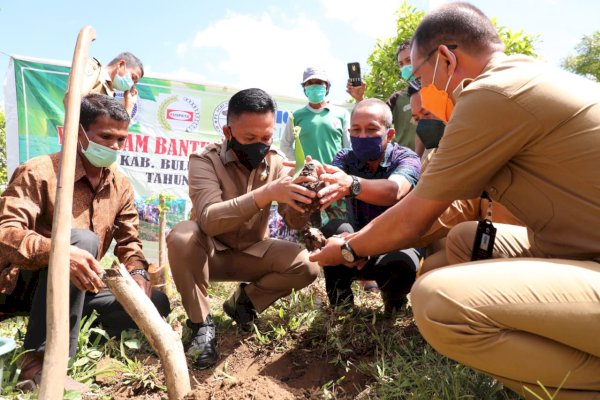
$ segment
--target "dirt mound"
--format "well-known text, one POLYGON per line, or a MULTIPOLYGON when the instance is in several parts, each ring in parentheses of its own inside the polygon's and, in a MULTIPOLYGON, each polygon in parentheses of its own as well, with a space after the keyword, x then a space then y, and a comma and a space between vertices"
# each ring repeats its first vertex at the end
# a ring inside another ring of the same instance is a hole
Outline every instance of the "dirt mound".
POLYGON ((185 398, 189 400, 228 400, 251 399, 261 400, 266 399, 293 400, 297 398, 293 393, 285 388, 285 385, 269 377, 259 376, 244 378, 238 378, 216 381, 198 388, 190 395, 185 398))

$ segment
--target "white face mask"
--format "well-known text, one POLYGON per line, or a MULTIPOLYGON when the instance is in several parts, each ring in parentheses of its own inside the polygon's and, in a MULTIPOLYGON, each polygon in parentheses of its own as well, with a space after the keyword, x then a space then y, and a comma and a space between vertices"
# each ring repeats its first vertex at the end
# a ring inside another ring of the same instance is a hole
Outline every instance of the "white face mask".
POLYGON ((81 148, 83 154, 92 165, 99 168, 108 167, 116 162, 118 155, 119 151, 107 147, 94 142, 90 140, 84 128, 81 125, 81 128, 88 141, 88 145, 87 149, 84 149, 80 141, 81 148))

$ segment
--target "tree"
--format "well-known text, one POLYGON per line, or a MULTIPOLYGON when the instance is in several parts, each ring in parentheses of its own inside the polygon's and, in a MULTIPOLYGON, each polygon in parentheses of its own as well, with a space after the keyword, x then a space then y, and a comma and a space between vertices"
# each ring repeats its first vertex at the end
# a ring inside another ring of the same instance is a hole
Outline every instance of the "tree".
POLYGON ((578 54, 574 56, 567 57, 562 64, 563 68, 571 72, 588 77, 600 82, 600 31, 596 31, 591 36, 584 36, 577 46, 575 48, 578 54))
POLYGON ((7 165, 6 142, 6 123, 4 113, 0 111, 0 186, 4 187, 7 183, 7 165))
MULTIPOLYGON (((384 100, 396 91, 402 89, 406 86, 406 82, 400 78, 396 57, 396 50, 399 44, 411 38, 426 12, 418 10, 405 1, 396 12, 397 20, 397 32, 395 37, 377 40, 374 50, 367 60, 371 70, 365 76, 366 85, 365 97, 375 97, 384 100)), ((534 45, 539 36, 525 33, 521 30, 515 32, 503 26, 497 24, 493 17, 492 21, 496 27, 501 38, 504 42, 507 54, 524 54, 536 57, 535 47, 534 45)))

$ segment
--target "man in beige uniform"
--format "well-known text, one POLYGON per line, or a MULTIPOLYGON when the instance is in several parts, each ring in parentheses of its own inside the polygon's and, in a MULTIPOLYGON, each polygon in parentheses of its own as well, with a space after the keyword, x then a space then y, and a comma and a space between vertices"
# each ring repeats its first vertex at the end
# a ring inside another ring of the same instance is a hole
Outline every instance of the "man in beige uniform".
MULTIPOLYGON (((133 54, 129 52, 123 52, 119 54, 104 67, 96 58, 89 59, 86 65, 83 87, 83 95, 91 93, 96 93, 105 94, 111 97, 115 97, 115 90, 123 91, 123 98, 120 100, 131 118, 138 96, 138 92, 135 86, 144 75, 144 68, 141 60, 133 54)), ((66 107, 69 89, 68 87, 64 99, 65 109, 66 107)))
POLYGON ((207 289, 210 281, 242 281, 235 293, 223 306, 225 312, 243 328, 247 328, 257 315, 278 299, 313 282, 320 272, 318 264, 308 261, 308 252, 296 243, 268 238, 268 220, 271 202, 276 201, 302 211, 296 202, 309 203, 316 194, 296 183, 316 180, 311 177, 302 177, 294 180, 289 176, 291 169, 284 165, 284 157, 277 151, 270 148, 273 133, 275 104, 271 97, 261 89, 246 89, 235 94, 229 101, 227 124, 223 129, 225 140, 221 143, 208 145, 202 152, 191 155, 189 166, 189 188, 194 210, 192 220, 177 224, 167 238, 169 259, 174 280, 189 318, 188 324, 195 336, 188 350, 198 368, 205 368, 214 365, 218 358, 215 345, 215 329, 211 318, 207 289))
MULTIPOLYGON (((442 120, 450 118, 439 147, 416 188, 402 201, 348 240, 348 244, 359 257, 410 246, 454 200, 473 198, 486 189, 492 198, 507 207, 527 227, 507 229, 499 225, 494 253, 514 258, 483 261, 434 270, 418 279, 413 287, 411 297, 417 325, 428 342, 443 354, 493 376, 515 391, 527 397, 524 386, 542 395, 538 381, 552 392, 566 379, 556 399, 600 399, 600 228, 600 151, 600 87, 595 83, 553 68, 528 57, 503 55, 503 44, 489 19, 476 8, 465 3, 450 3, 434 11, 423 19, 414 36, 412 58, 415 74, 423 83, 422 104, 442 120), (372 237, 388 237, 388 242, 374 241, 372 237)), ((324 264, 339 263, 342 239, 330 239, 326 247, 310 258, 324 264)), ((468 254, 456 251, 456 261, 468 261, 468 254)), ((469 239, 463 239, 464 247, 470 247, 469 239)), ((452 234, 447 240, 457 243, 452 234)))

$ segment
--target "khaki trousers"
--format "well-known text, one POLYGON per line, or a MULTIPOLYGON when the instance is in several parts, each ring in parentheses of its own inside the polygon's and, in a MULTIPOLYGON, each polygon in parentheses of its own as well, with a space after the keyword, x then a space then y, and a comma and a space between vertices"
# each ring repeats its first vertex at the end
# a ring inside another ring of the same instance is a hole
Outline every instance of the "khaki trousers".
MULTIPOLYGON (((552 393, 566 380, 556 399, 600 399, 600 264, 593 261, 579 261, 531 257, 539 257, 538 251, 530 247, 525 228, 496 224, 498 229, 494 255, 500 257, 518 257, 471 262, 434 270, 421 276, 412 287, 411 298, 415 319, 420 331, 429 343, 441 353, 464 364, 493 376, 513 390, 527 398, 535 398, 524 390, 524 385, 546 399, 536 381, 540 382, 552 393)), ((462 262, 469 259, 477 222, 467 222, 454 227, 448 236, 447 246, 449 262, 462 262)))
POLYGON ((274 239, 267 239, 273 242, 262 258, 246 254, 237 250, 215 251, 208 244, 208 240, 195 221, 183 221, 176 225, 167 237, 168 255, 171 270, 175 284, 182 298, 183 305, 191 321, 195 323, 203 322, 210 312, 210 307, 207 290, 210 281, 237 281, 250 282, 245 291, 257 312, 261 312, 278 299, 291 293, 292 289, 298 290, 307 286, 316 279, 320 271, 318 264, 308 261, 308 252, 296 243, 274 239))

